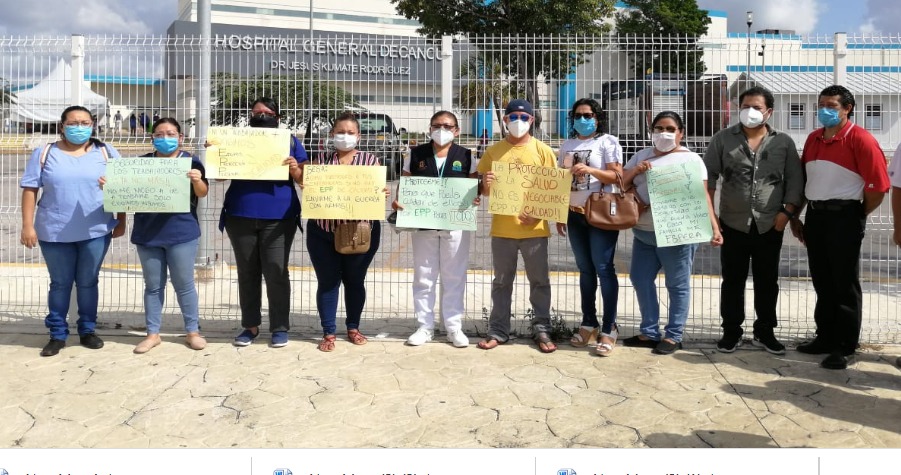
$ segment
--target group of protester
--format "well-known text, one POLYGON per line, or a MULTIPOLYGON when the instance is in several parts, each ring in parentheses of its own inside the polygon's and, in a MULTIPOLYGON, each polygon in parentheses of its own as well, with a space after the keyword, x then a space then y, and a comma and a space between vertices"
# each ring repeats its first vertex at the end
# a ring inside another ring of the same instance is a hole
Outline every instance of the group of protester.
MULTIPOLYGON (((587 221, 584 205, 591 192, 633 187, 647 207, 634 228, 630 274, 642 318, 637 334, 620 342, 625 346, 650 348, 656 354, 670 354, 681 348, 690 305, 692 263, 698 244, 658 246, 646 173, 653 168, 692 162, 700 165, 712 231, 711 246, 722 246, 721 312, 723 333, 716 349, 729 354, 742 345, 745 288, 749 267, 753 270, 755 319, 752 344, 781 355, 786 347, 776 338, 779 258, 786 227, 807 246, 811 275, 816 292, 816 339, 798 346, 799 352, 828 355, 821 366, 832 369, 846 368, 858 345, 862 315, 859 256, 867 215, 878 207, 890 186, 885 157, 873 136, 850 120, 856 106, 853 95, 843 86, 830 86, 819 94, 819 128, 810 134, 799 157, 792 138, 767 124, 774 111, 773 94, 756 86, 740 95, 740 122, 714 135, 703 157, 682 145, 687 130, 676 112, 661 111, 652 121, 652 146, 636 153, 624 164, 619 139, 602 131, 602 108, 593 98, 576 100, 570 113, 571 134, 557 153, 530 133, 536 116, 529 101, 512 99, 504 110, 505 138, 480 150, 480 158, 453 142, 461 133, 456 115, 445 110, 432 115, 429 126, 431 141, 413 148, 403 163, 403 176, 479 178, 479 195, 488 197, 495 182, 494 161, 560 168, 573 151, 589 157, 571 166, 572 175, 586 179, 587 185, 571 192, 568 220, 556 223, 557 233, 568 238, 579 270, 581 324, 569 343, 576 347, 594 346, 595 355, 610 356, 620 338, 617 320, 618 283, 613 259, 619 232, 595 227, 587 221), (656 277, 662 269, 668 296, 667 323, 661 333, 656 277), (712 204, 719 181, 719 214, 712 204), (596 302, 599 285, 602 303, 600 319, 596 302), (799 217, 806 206, 805 223, 799 217)), ((22 179, 22 245, 41 248, 51 279, 46 322, 51 338, 40 354, 54 356, 66 345, 69 298, 73 282, 77 289, 80 344, 95 349, 104 346, 96 331, 99 268, 112 239, 125 233, 125 216, 102 211, 105 161, 120 158, 117 150, 93 137, 90 111, 75 105, 62 112, 60 140, 34 151, 22 179)), ((242 330, 232 343, 247 347, 260 336, 263 278, 268 296, 270 346, 288 345, 290 288, 288 260, 296 231, 302 228, 297 185, 302 189, 305 164, 379 166, 377 156, 358 149, 361 126, 351 112, 338 116, 329 132, 331 147, 311 158, 298 140, 292 136, 287 180, 232 180, 225 195, 219 227, 229 236, 237 268, 242 330)), ((192 270, 200 231, 196 213, 197 200, 209 192, 204 166, 192 156, 190 213, 136 213, 131 240, 137 247, 145 282, 144 296, 147 337, 133 349, 143 354, 160 344, 161 315, 166 283, 170 274, 185 322, 186 346, 199 350, 207 344, 199 332, 198 298, 192 270)), ((487 351, 509 341, 513 286, 520 253, 524 262, 533 314, 532 336, 542 353, 558 349, 551 336, 551 288, 548 261, 549 222, 522 213, 518 216, 491 215, 492 303, 487 335, 477 346, 487 351)), ((420 326, 406 341, 416 347, 434 339, 435 303, 440 285, 441 313, 448 341, 458 348, 470 345, 462 327, 471 231, 418 229, 412 232, 414 315, 420 326)), ((336 348, 338 291, 344 285, 346 340, 356 345, 367 344, 359 325, 366 298, 365 276, 380 243, 380 221, 371 221, 371 244, 364 254, 344 254, 335 249, 335 230, 347 220, 309 219, 305 241, 317 278, 316 304, 324 334, 317 347, 326 353, 336 348)), ((182 128, 174 118, 160 118, 151 125, 154 150, 145 156, 184 157, 182 128)), ((279 127, 281 115, 275 101, 263 97, 251 104, 250 127, 279 127)), ((901 161, 893 161, 892 184, 901 188, 901 161)), ((901 198, 893 206, 897 219, 901 213, 901 198)), ((405 204, 395 198, 391 207, 401 210, 405 204)))

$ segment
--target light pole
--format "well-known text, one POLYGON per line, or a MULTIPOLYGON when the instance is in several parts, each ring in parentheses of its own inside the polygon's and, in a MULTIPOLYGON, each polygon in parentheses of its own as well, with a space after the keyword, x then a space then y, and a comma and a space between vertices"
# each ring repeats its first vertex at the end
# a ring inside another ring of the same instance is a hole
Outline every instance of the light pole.
POLYGON ((751 51, 751 27, 753 23, 753 11, 747 11, 747 61, 746 68, 747 76, 746 81, 750 86, 750 79, 751 51))

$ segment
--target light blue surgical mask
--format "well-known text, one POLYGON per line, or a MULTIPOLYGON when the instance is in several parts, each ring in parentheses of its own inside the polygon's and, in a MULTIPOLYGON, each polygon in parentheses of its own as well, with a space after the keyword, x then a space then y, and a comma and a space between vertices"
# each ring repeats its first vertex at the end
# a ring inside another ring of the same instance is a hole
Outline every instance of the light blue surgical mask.
POLYGON ((173 152, 177 149, 179 145, 179 141, 177 137, 160 137, 156 138, 153 138, 153 146, 159 153, 167 155, 173 152))
POLYGON ((593 118, 579 118, 574 120, 573 127, 576 132, 579 136, 587 137, 592 135, 596 132, 597 128, 597 121, 593 118))
POLYGON ((817 115, 819 122, 825 127, 832 127, 838 125, 841 121, 838 110, 831 108, 824 108, 819 108, 817 115))
POLYGON ((93 126, 70 125, 64 127, 64 135, 67 141, 73 144, 78 145, 84 144, 86 142, 91 138, 93 131, 93 126))

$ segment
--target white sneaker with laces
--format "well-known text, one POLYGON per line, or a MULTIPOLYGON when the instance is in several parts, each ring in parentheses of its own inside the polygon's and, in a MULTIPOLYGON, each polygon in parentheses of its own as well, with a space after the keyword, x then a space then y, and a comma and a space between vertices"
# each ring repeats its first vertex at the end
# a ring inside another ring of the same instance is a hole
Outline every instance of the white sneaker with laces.
POLYGON ((413 346, 419 346, 431 341, 432 341, 433 337, 433 331, 428 329, 424 327, 421 327, 417 330, 407 339, 407 344, 413 346))
POLYGON ((463 348, 469 346, 469 341, 468 337, 464 334, 462 330, 452 330, 447 333, 447 341, 452 343, 455 347, 459 348, 463 348))

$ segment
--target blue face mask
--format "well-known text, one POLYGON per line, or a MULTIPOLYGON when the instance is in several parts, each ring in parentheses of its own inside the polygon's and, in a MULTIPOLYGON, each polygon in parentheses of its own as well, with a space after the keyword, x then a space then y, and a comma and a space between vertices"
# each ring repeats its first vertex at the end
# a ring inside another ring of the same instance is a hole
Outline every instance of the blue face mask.
POLYGON ((159 153, 168 155, 175 151, 179 145, 179 141, 177 137, 161 137, 153 139, 153 146, 159 153))
POLYGON ((838 110, 830 108, 820 108, 818 111, 817 116, 820 123, 825 127, 832 127, 838 125, 841 121, 838 110))
POLYGON ((594 134, 597 129, 597 121, 593 118, 581 118, 574 120, 573 127, 577 134, 581 136, 590 136, 594 134))
POLYGON ((64 131, 64 135, 67 141, 76 145, 81 145, 88 141, 92 135, 93 130, 93 126, 76 126, 65 126, 64 131))

